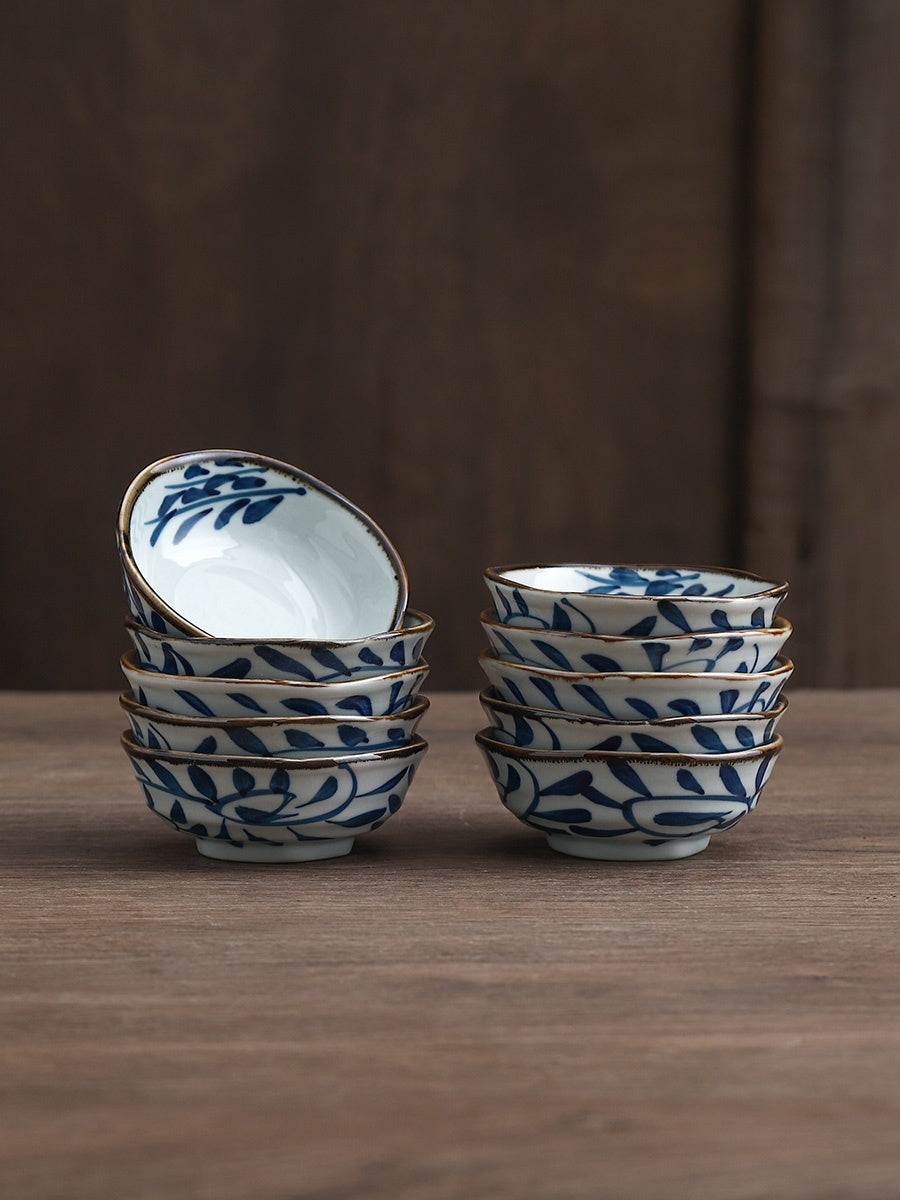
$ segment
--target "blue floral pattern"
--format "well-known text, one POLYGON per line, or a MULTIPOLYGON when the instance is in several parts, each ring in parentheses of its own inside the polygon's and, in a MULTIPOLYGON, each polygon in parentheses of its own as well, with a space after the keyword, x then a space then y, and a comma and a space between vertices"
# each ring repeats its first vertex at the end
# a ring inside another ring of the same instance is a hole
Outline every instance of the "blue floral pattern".
POLYGON ((520 585, 511 579, 485 578, 500 622, 523 627, 643 638, 677 633, 732 632, 770 628, 787 589, 781 586, 752 595, 737 594, 735 583, 723 582, 713 588, 703 582, 703 572, 664 568, 647 571, 618 567, 594 571, 588 568, 574 569, 570 573, 586 587, 559 592, 520 585))
POLYGON ((693 680, 674 674, 661 673, 637 678, 613 673, 595 677, 574 675, 569 679, 562 673, 542 672, 483 656, 481 662, 483 670, 501 698, 509 702, 532 708, 541 708, 614 720, 659 720, 667 717, 760 712, 775 705, 781 690, 791 673, 790 665, 766 676, 754 675, 739 676, 699 675, 693 680))
POLYGON ((394 636, 348 646, 308 643, 277 645, 266 643, 247 643, 239 654, 212 639, 190 639, 182 637, 149 636, 147 632, 130 625, 128 631, 138 653, 142 668, 172 675, 268 680, 275 679, 295 679, 310 682, 329 682, 393 671, 417 664, 421 657, 428 633, 398 631, 394 636))
POLYGON ((284 720, 256 724, 224 721, 220 725, 208 720, 198 727, 191 722, 180 724, 125 707, 136 745, 154 750, 211 755, 293 758, 351 752, 374 751, 398 746, 411 739, 428 703, 423 701, 393 717, 381 719, 300 718, 296 721, 284 720))
POLYGON ((630 839, 652 847, 670 839, 691 838, 729 829, 756 806, 760 793, 770 774, 781 745, 739 761, 712 760, 701 766, 695 762, 656 764, 622 755, 595 760, 567 756, 559 762, 508 755, 481 734, 477 736, 502 803, 523 822, 546 834, 593 839, 630 839))
POLYGON ((667 718, 661 721, 614 721, 582 717, 507 704, 489 691, 482 693, 482 706, 502 740, 510 739, 512 744, 535 750, 600 751, 704 755, 740 752, 767 744, 773 739, 783 709, 780 705, 774 710, 734 717, 667 718))
POLYGON ((159 505, 155 516, 146 523, 153 528, 149 543, 153 547, 169 524, 174 524, 173 544, 178 544, 209 517, 213 517, 212 524, 213 529, 222 529, 238 516, 243 524, 254 524, 264 519, 290 494, 305 495, 307 490, 304 486, 286 486, 281 476, 260 466, 249 466, 240 459, 224 458, 190 465, 182 472, 172 472, 173 483, 165 485, 165 495, 159 505))
POLYGON ((629 642, 624 647, 613 639, 592 643, 594 635, 543 631, 539 633, 511 626, 499 626, 483 622, 494 656, 534 666, 576 672, 656 672, 679 671, 697 673, 757 673, 771 668, 790 631, 762 631, 758 633, 700 634, 668 640, 664 638, 629 642))
POLYGON ((426 746, 419 738, 407 753, 387 759, 328 761, 316 770, 290 770, 289 765, 267 766, 249 758, 247 766, 180 760, 125 748, 148 807, 175 829, 201 840, 224 840, 236 845, 249 842, 273 845, 353 836, 377 829, 400 808, 426 746))

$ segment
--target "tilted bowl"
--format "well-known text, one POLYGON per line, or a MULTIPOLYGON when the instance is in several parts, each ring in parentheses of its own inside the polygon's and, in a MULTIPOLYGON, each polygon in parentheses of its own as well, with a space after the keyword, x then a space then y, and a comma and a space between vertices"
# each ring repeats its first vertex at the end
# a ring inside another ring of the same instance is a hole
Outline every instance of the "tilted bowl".
POLYGON ((787 620, 778 616, 772 628, 736 632, 694 633, 642 638, 527 628, 501 623, 490 609, 481 614, 481 622, 494 656, 542 667, 571 671, 610 672, 635 672, 660 671, 752 673, 769 669, 782 651, 793 628, 787 620))
POLYGON ((126 731, 120 737, 148 806, 175 829, 194 836, 198 850, 207 857, 250 862, 284 862, 320 859, 348 854, 356 836, 378 828, 400 808, 415 771, 428 746, 419 736, 402 747, 333 759, 323 758, 279 759, 193 755, 151 750, 137 745, 126 731))
POLYGON ((777 609, 788 593, 788 584, 767 581, 749 573, 701 567, 676 567, 660 565, 545 564, 490 567, 483 574, 500 622, 518 626, 639 637, 685 633, 771 628, 777 609))
POLYGON ((138 655, 138 665, 169 674, 184 676, 226 676, 230 678, 269 679, 273 677, 321 682, 364 677, 415 665, 435 625, 432 617, 414 610, 407 610, 400 629, 343 641, 292 641, 262 642, 237 639, 193 638, 158 632, 129 619, 126 628, 138 655))
POLYGON ((639 755, 617 752, 545 752, 504 745, 487 729, 475 735, 501 800, 518 819, 545 834, 551 848, 576 857, 627 860, 677 859, 705 850, 712 834, 731 828, 755 806, 783 743, 779 737, 761 748, 715 758, 684 755, 639 755))
POLYGON ((411 740, 430 702, 421 696, 407 708, 386 716, 364 716, 348 713, 344 716, 307 716, 218 718, 171 714, 137 703, 132 693, 124 693, 119 700, 130 722, 132 740, 145 748, 189 753, 266 757, 330 756, 396 747, 411 740))
POLYGON ((127 488, 118 517, 118 540, 129 605, 136 621, 164 632, 241 639, 355 639, 395 628, 406 606, 408 587, 404 566, 388 538, 367 514, 321 481, 286 463, 246 451, 205 450, 164 458, 141 471, 127 488))
POLYGON ((773 707, 794 668, 790 660, 779 658, 777 667, 767 672, 717 674, 676 672, 586 673, 547 670, 520 663, 501 660, 483 652, 479 660, 483 671, 502 699, 523 705, 585 715, 602 716, 612 720, 655 719, 672 716, 694 716, 730 713, 759 712, 773 707))
POLYGON ((687 754, 695 756, 731 753, 758 747, 773 739, 779 721, 789 702, 782 697, 772 709, 739 715, 724 714, 694 717, 674 717, 652 720, 615 721, 598 717, 579 716, 502 701, 491 688, 479 693, 482 707, 495 730, 524 748, 567 751, 594 750, 687 754))
POLYGON ((199 676, 175 676, 138 667, 135 653, 132 649, 120 658, 121 666, 138 703, 167 712, 210 717, 311 715, 376 716, 392 714, 411 706, 429 670, 426 663, 394 672, 331 682, 311 682, 291 680, 262 680, 199 676))

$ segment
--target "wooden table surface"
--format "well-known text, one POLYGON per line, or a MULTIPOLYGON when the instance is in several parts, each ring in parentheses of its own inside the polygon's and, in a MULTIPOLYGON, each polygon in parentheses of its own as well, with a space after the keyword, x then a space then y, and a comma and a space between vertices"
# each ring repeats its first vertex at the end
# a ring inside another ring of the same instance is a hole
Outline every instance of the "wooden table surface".
POLYGON ((900 1193, 899 692, 797 692, 782 724, 786 747, 755 814, 696 858, 664 864, 586 862, 559 856, 502 809, 470 736, 482 721, 474 695, 438 695, 423 730, 432 747, 401 813, 342 860, 279 867, 211 862, 147 811, 115 737, 123 722, 112 695, 0 694, 0 1196, 12 1198, 292 1200, 580 1197, 641 1200, 896 1198, 900 1193))

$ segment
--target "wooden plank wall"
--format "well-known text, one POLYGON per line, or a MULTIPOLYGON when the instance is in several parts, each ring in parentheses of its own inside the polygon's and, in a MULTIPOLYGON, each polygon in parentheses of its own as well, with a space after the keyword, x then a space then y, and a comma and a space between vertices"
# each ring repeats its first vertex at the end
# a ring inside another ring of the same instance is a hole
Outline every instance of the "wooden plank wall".
POLYGON ((757 85, 757 146, 751 389, 746 554, 761 570, 789 578, 793 584, 791 611, 797 631, 791 648, 809 684, 900 684, 900 640, 893 636, 900 579, 900 68, 900 6, 890 0, 771 3, 761 6, 757 85))
MULTIPOLYGON (((120 493, 137 468, 164 454, 205 445, 257 448, 310 469, 369 509, 394 538, 410 569, 413 601, 439 619, 430 651, 434 687, 476 686, 483 565, 531 558, 664 559, 784 566, 800 580, 794 613, 812 632, 802 644, 808 661, 831 627, 802 563, 772 550, 769 465, 747 450, 747 112, 755 6, 702 0, 685 12, 663 0, 506 0, 301 3, 195 0, 191 3, 9 0, 0 15, 0 105, 7 118, 0 146, 4 213, 0 228, 4 438, 0 451, 0 552, 6 583, 0 637, 0 685, 32 687, 114 687, 123 633, 111 528, 120 493), (746 481, 753 524, 743 529, 746 481)), ((780 102, 767 42, 752 87, 765 89, 759 164, 780 102)), ((763 411, 752 423, 757 447, 769 443, 763 411)), ((815 672, 841 683, 841 663, 815 672)), ((878 470, 879 442, 871 439, 869 467, 878 470)), ((777 388, 754 384, 754 403, 777 388)), ((781 36, 769 12, 766 36, 781 36)))

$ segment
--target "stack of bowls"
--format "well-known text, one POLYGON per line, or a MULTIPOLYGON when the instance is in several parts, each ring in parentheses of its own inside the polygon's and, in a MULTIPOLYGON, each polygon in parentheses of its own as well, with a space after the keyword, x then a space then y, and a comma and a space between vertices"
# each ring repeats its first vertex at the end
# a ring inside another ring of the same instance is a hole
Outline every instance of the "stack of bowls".
POLYGON ((693 567, 560 564, 488 568, 484 577, 495 607, 481 615, 490 646, 479 659, 490 684, 480 697, 491 726, 476 736, 504 805, 521 820, 544 833, 552 848, 574 856, 604 859, 657 859, 685 857, 705 849, 713 833, 730 828, 754 807, 782 745, 775 731, 787 702, 779 698, 793 665, 782 653, 792 626, 776 613, 789 588, 740 571, 693 567))
POLYGON ((133 646, 120 660, 130 688, 120 699, 131 726, 121 738, 149 808, 173 827, 194 837, 199 851, 209 857, 262 863, 322 859, 348 853, 356 836, 380 827, 400 806, 427 745, 415 732, 429 702, 418 694, 429 670, 421 654, 434 623, 428 615, 407 608, 407 577, 398 553, 369 516, 325 484, 286 463, 243 451, 209 450, 168 457, 144 469, 128 487, 119 512, 118 543, 129 613, 125 626, 133 646))

